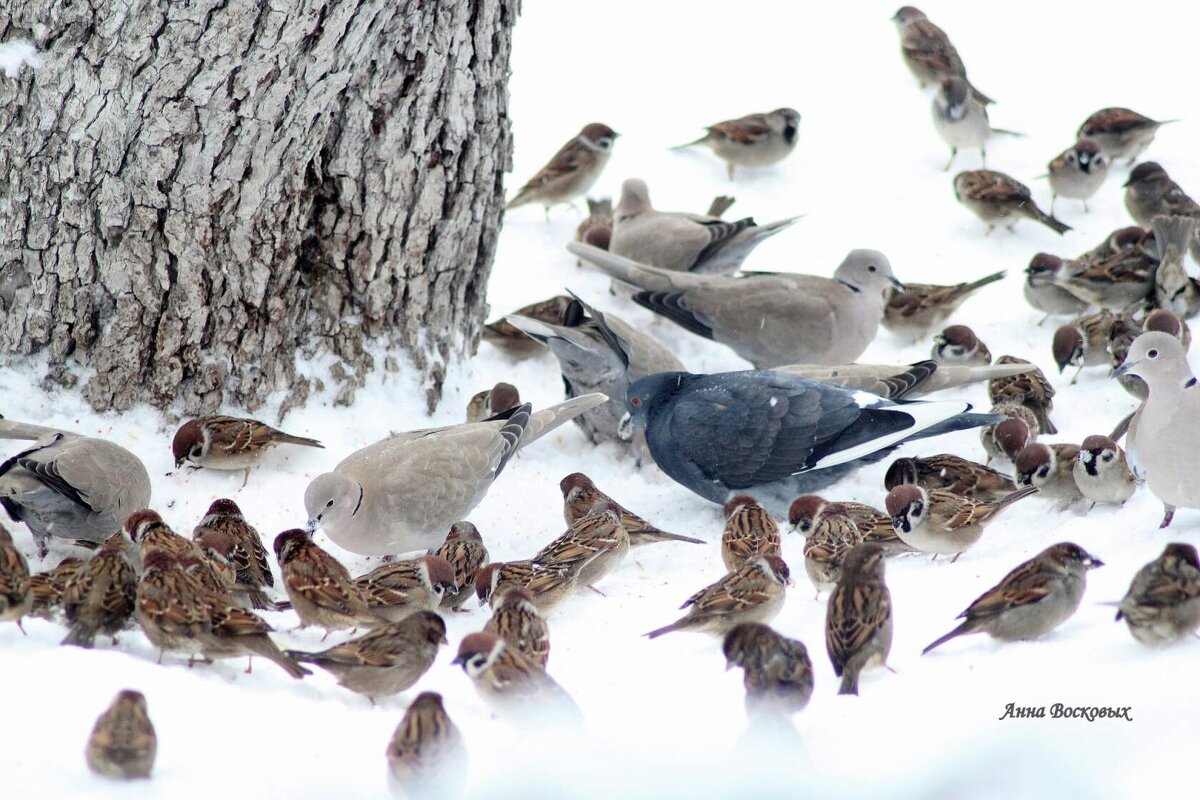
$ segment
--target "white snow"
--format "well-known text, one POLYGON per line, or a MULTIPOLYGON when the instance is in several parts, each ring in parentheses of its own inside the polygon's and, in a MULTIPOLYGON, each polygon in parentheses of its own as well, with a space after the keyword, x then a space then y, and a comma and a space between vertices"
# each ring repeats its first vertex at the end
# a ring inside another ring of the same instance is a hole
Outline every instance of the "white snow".
POLYGON ((23 39, 17 39, 0 43, 0 67, 9 78, 16 78, 24 65, 28 65, 31 69, 36 69, 41 66, 43 58, 32 43, 23 39))
MULTIPOLYGON (((1187 778, 1200 702, 1194 688, 1197 641, 1155 652, 1136 643, 1104 603, 1120 599, 1135 572, 1169 541, 1198 542, 1200 513, 1182 510, 1168 533, 1157 530, 1161 506, 1143 491, 1121 510, 1099 508, 1086 517, 1061 513, 1036 497, 1016 505, 956 564, 915 557, 892 560, 888 567, 896 624, 891 667, 864 675, 860 697, 839 697, 823 644, 824 606, 803 579, 799 537, 783 544, 798 580, 775 626, 807 643, 817 671, 817 691, 790 733, 749 734, 743 712, 740 672, 726 672, 717 641, 683 632, 650 642, 639 635, 674 618, 683 599, 719 576, 720 512, 648 467, 639 471, 611 447, 593 448, 570 426, 515 458, 473 518, 496 559, 526 557, 563 530, 558 479, 580 469, 621 502, 668 529, 704 537, 710 545, 660 544, 641 549, 600 586, 606 597, 580 591, 553 615, 550 672, 575 697, 588 719, 583 735, 529 738, 493 720, 452 658, 460 637, 484 625, 484 610, 449 616, 451 646, 415 688, 441 691, 471 750, 470 792, 476 796, 703 797, 758 796, 1133 796, 1166 791, 1187 778), (955 625, 954 616, 1019 562, 1063 539, 1076 541, 1101 558, 1078 614, 1042 642, 1000 645, 983 636, 961 638, 922 658, 920 648, 955 625), (1132 721, 1044 719, 999 721, 1006 704, 1131 707, 1132 721)), ((622 134, 597 189, 612 194, 626 177, 646 178, 660 208, 702 210, 717 193, 738 196, 731 214, 767 221, 802 213, 805 219, 759 248, 747 267, 829 274, 851 247, 881 248, 903 281, 956 282, 1008 268, 1009 276, 967 304, 955 320, 972 325, 993 352, 1032 358, 1052 379, 1051 332, 1021 300, 1021 271, 1035 250, 1077 255, 1129 220, 1121 203, 1124 167, 1116 170, 1085 216, 1077 202, 1060 202, 1057 214, 1077 229, 1062 238, 1030 221, 985 238, 982 224, 955 202, 928 103, 900 61, 891 3, 656 3, 621 0, 590 3, 525 2, 514 45, 511 112, 516 140, 511 192, 587 121, 604 121, 622 134), (723 165, 704 151, 668 153, 709 122, 785 104, 803 114, 798 152, 778 168, 726 179, 723 165)), ((140 631, 89 652, 58 647, 63 627, 27 619, 28 636, 0 624, 4 695, 0 764, 5 796, 274 797, 384 796, 384 746, 414 692, 373 707, 322 673, 298 683, 266 663, 188 667, 169 655, 162 667, 140 631), (81 753, 93 720, 123 686, 144 691, 159 735, 158 761, 150 784, 118 788, 89 774, 81 753)), ((1163 129, 1149 152, 1185 187, 1200 193, 1195 147, 1200 102, 1181 77, 1194 73, 1190 12, 1158 0, 1110 8, 1017 0, 1000 6, 942 2, 921 5, 954 38, 978 87, 997 99, 992 122, 1029 136, 994 141, 988 164, 1030 184, 1043 205, 1050 197, 1039 176, 1088 114, 1104 106, 1126 105, 1156 118, 1185 119, 1163 129)), ((308 479, 389 432, 458 421, 471 394, 503 378, 538 406, 561 400, 561 382, 551 357, 516 364, 484 344, 476 358, 450 373, 443 407, 431 418, 423 413, 424 395, 410 375, 375 374, 352 408, 332 408, 327 394, 287 418, 284 429, 324 440, 327 450, 283 449, 240 490, 241 474, 170 472, 169 431, 152 408, 98 417, 74 393, 39 389, 43 365, 35 359, 0 372, 0 413, 111 438, 142 455, 154 479, 154 505, 179 529, 188 532, 214 498, 231 495, 267 538, 304 521, 302 494, 308 479)), ((526 208, 507 217, 489 295, 494 316, 568 288, 669 342, 694 372, 745 368, 731 353, 632 307, 563 250, 579 219, 572 211, 526 208)), ((1073 387, 1060 378, 1054 415, 1064 443, 1109 430, 1135 403, 1099 368, 1090 368, 1073 387)), ((901 363, 926 357, 929 345, 882 334, 862 360, 901 363)), ((829 496, 881 504, 884 463, 835 486, 829 496)), ((974 431, 921 442, 903 453, 984 456, 974 431)), ((316 648, 318 632, 290 632, 295 616, 268 614, 287 646, 316 648)), ((982 386, 943 397, 987 405, 982 386)), ((961 153, 957 168, 977 168, 978 154, 961 153)), ((46 567, 69 552, 63 545, 34 567, 46 567)), ((28 532, 6 522, 30 553, 28 532)), ((367 561, 339 552, 354 572, 367 561)))

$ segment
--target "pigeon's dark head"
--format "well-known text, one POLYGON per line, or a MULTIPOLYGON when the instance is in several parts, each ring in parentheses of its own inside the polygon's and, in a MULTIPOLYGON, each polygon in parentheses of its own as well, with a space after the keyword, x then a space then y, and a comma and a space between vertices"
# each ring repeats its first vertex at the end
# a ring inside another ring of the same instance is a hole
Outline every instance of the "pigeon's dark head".
POLYGON ((695 376, 685 372, 666 372, 654 374, 641 378, 630 385, 626 395, 626 405, 630 423, 639 427, 644 427, 651 412, 669 401, 695 376))

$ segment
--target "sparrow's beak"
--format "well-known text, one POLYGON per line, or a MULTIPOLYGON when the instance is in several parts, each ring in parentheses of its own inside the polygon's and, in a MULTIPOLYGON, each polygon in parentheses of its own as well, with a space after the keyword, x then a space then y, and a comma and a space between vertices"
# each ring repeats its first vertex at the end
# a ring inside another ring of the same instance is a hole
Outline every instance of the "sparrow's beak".
POLYGON ((467 660, 467 656, 459 654, 456 658, 452 660, 451 664, 459 666, 464 665, 467 660))
POLYGON ((1084 561, 1084 566, 1090 569, 1104 566, 1104 562, 1094 557, 1091 557, 1084 561))
POLYGON ((314 532, 320 528, 320 520, 316 518, 310 518, 307 522, 305 526, 305 531, 310 534, 314 532))
POLYGON ((726 672, 730 671, 735 665, 733 661, 731 660, 727 660, 726 664, 725 669, 726 672))
POLYGON ((1140 361, 1133 361, 1127 360, 1120 365, 1120 366, 1113 370, 1112 377, 1118 377, 1124 375, 1129 374, 1133 367, 1140 363, 1140 361))
POLYGON ((1126 182, 1122 184, 1122 188, 1128 187, 1133 181, 1133 179, 1132 174, 1126 181, 1126 182))
POLYGON ((906 287, 900 280, 893 276, 889 278, 891 282, 899 291, 907 291, 906 287))
POLYGON ((448 645, 449 643, 447 638, 444 633, 441 637, 439 644, 444 645, 448 645))
POLYGON ((186 460, 183 456, 175 460, 175 469, 179 469, 182 468, 186 460))

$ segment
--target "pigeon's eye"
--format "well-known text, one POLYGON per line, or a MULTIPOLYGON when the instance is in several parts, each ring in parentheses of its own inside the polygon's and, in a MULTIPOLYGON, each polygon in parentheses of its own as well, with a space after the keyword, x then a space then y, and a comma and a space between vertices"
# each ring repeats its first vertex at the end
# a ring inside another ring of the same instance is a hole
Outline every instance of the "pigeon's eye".
POLYGON ((1157 358, 1158 354, 1158 349, 1152 349, 1148 351, 1147 356, 1152 359, 1157 358))
POLYGON ((641 398, 634 396, 636 397, 631 398, 630 403, 634 408, 639 408, 642 404, 641 398))
POLYGON ((334 504, 334 502, 332 499, 328 501, 327 502, 325 507, 328 508, 332 508, 334 504))
POLYGON ((877 267, 874 265, 870 265, 866 268, 868 272, 873 273, 877 271, 877 267))

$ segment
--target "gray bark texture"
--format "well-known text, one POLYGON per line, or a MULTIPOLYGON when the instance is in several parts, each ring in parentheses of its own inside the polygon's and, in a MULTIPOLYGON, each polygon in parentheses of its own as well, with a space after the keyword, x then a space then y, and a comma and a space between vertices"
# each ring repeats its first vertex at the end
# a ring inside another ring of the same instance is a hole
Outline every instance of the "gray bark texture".
POLYGON ((430 409, 437 403, 447 363, 476 347, 502 208, 502 173, 509 168, 511 148, 506 92, 511 35, 520 0, 0 0, 0 41, 28 37, 43 51, 44 65, 12 79, 0 75, 0 357, 46 354, 49 384, 72 385, 82 377, 84 395, 96 409, 123 409, 140 400, 198 415, 236 404, 255 409, 275 390, 289 389, 285 408, 304 402, 314 377, 296 374, 296 356, 334 355, 331 377, 342 383, 337 401, 348 403, 375 361, 365 348, 372 341, 405 351, 426 379, 430 409))

